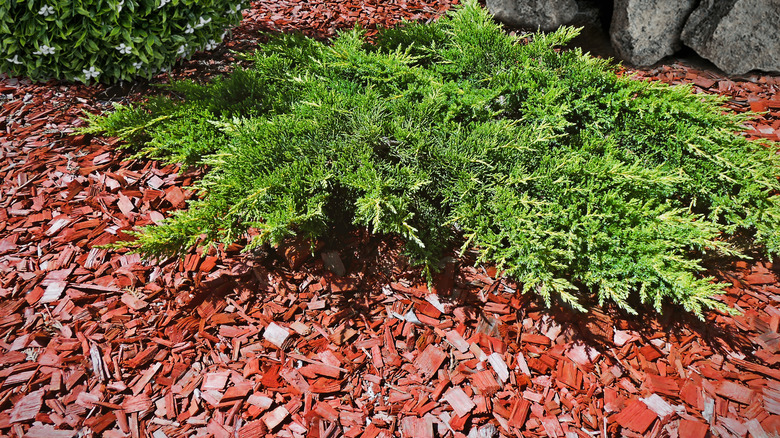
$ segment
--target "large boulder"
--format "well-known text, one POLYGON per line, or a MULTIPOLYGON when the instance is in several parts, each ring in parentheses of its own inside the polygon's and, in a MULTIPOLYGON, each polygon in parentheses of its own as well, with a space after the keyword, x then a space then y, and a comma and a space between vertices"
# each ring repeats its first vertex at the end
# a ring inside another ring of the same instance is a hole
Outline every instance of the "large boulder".
POLYGON ((577 4, 575 0, 487 0, 487 6, 490 12, 500 21, 514 27, 526 28, 535 30, 540 29, 546 31, 551 31, 562 25, 570 22, 577 14, 577 4))
POLYGON ((751 70, 780 71, 780 0, 702 0, 699 6, 690 16, 682 32, 682 41, 703 57, 709 60, 728 74, 744 74, 751 70))
POLYGON ((656 63, 666 56, 672 55, 681 48, 680 35, 688 17, 695 7, 696 0, 615 0, 610 31, 610 37, 613 47, 620 58, 633 65, 640 66, 646 66, 656 63))

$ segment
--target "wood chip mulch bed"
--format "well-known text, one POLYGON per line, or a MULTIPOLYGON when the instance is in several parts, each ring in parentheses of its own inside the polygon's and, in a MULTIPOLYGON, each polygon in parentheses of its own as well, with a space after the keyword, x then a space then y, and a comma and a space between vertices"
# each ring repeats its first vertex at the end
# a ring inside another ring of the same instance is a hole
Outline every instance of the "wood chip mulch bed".
MULTIPOLYGON (((768 437, 780 433, 780 291, 777 266, 765 261, 720 261, 710 272, 733 285, 722 299, 743 312, 739 317, 710 313, 703 324, 673 309, 631 317, 606 307, 581 315, 562 309, 547 309, 532 297, 519 295, 514 284, 467 259, 450 259, 431 292, 398 255, 398 242, 357 233, 345 237, 341 246, 321 247, 312 258, 307 245, 297 241, 262 254, 240 255, 240 244, 224 249, 224 256, 195 254, 150 265, 125 252, 96 248, 122 238, 127 229, 159 221, 193 196, 187 188, 198 174, 180 174, 177 167, 126 158, 113 139, 69 135, 84 111, 105 111, 111 101, 136 99, 148 88, 143 82, 127 87, 39 84, 3 77, 0 85, 0 435, 51 438, 82 436, 137 437, 213 436, 218 438, 267 436, 290 437, 529 437, 768 437)), ((230 69, 233 55, 227 49, 245 50, 262 39, 258 30, 303 30, 314 36, 329 36, 336 27, 391 25, 404 17, 423 21, 441 14, 450 3, 413 0, 390 2, 269 2, 254 4, 230 41, 212 55, 201 54, 174 70, 173 76, 202 78, 230 69)), ((731 111, 768 111, 750 123, 744 135, 780 140, 780 76, 755 76, 733 79, 678 63, 641 71, 625 70, 641 79, 693 84, 697 92, 727 94, 731 111)))

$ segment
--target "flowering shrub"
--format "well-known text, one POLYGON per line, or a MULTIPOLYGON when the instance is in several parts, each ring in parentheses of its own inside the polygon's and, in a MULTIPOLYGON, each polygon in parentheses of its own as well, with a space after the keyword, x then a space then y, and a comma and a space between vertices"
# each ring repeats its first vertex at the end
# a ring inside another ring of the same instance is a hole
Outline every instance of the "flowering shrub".
POLYGON ((166 69, 178 59, 188 56, 200 49, 210 50, 215 48, 225 35, 225 30, 241 21, 241 0, 91 0, 76 2, 65 0, 1 0, 0 5, 0 72, 41 80, 49 78, 88 82, 95 79, 104 82, 130 79, 136 76, 149 76, 166 69))

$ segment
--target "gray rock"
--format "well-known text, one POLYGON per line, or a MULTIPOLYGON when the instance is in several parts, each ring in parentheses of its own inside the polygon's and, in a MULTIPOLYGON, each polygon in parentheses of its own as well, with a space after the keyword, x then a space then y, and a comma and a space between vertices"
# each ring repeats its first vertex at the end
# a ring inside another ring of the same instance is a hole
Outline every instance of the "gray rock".
POLYGON ((540 29, 546 31, 554 30, 560 26, 569 23, 577 14, 577 4, 575 0, 487 0, 487 6, 490 12, 500 21, 511 26, 535 30, 540 29))
POLYGON ((612 21, 610 27, 610 37, 613 47, 620 58, 633 65, 640 66, 646 66, 656 63, 666 56, 672 55, 681 48, 680 35, 688 17, 695 7, 696 0, 615 0, 612 21))
POLYGON ((567 24, 580 27, 583 26, 594 26, 598 25, 600 11, 597 5, 591 1, 585 0, 577 0, 577 13, 567 24))
POLYGON ((702 0, 700 4, 690 16, 682 32, 682 41, 703 57, 709 60, 726 73, 734 75, 747 73, 751 70, 780 71, 780 0, 702 0))

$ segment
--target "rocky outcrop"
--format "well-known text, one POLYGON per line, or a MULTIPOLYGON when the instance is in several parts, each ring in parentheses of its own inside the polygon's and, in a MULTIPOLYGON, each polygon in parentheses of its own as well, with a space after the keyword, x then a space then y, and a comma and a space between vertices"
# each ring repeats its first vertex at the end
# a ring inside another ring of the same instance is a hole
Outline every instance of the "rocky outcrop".
POLYGON ((702 0, 700 5, 690 16, 682 32, 682 41, 703 57, 709 60, 728 74, 744 74, 751 70, 780 71, 780 0, 702 0))
POLYGON ((562 25, 570 22, 577 14, 577 4, 575 0, 487 0, 487 6, 491 13, 500 21, 514 27, 533 29, 540 28, 545 31, 553 30, 562 25))
POLYGON ((619 57, 631 64, 638 66, 645 66, 653 64, 665 57, 673 54, 681 48, 680 35, 688 17, 694 9, 696 0, 615 0, 610 31, 610 38, 613 46, 619 57))
POLYGON ((754 70, 769 72, 780 72, 780 0, 528 0, 487 0, 487 6, 497 19, 511 26, 525 29, 551 31, 564 24, 586 27, 583 38, 587 38, 587 29, 609 20, 609 11, 612 11, 609 36, 614 55, 635 66, 649 66, 680 50, 684 43, 728 74, 739 75, 754 70))

